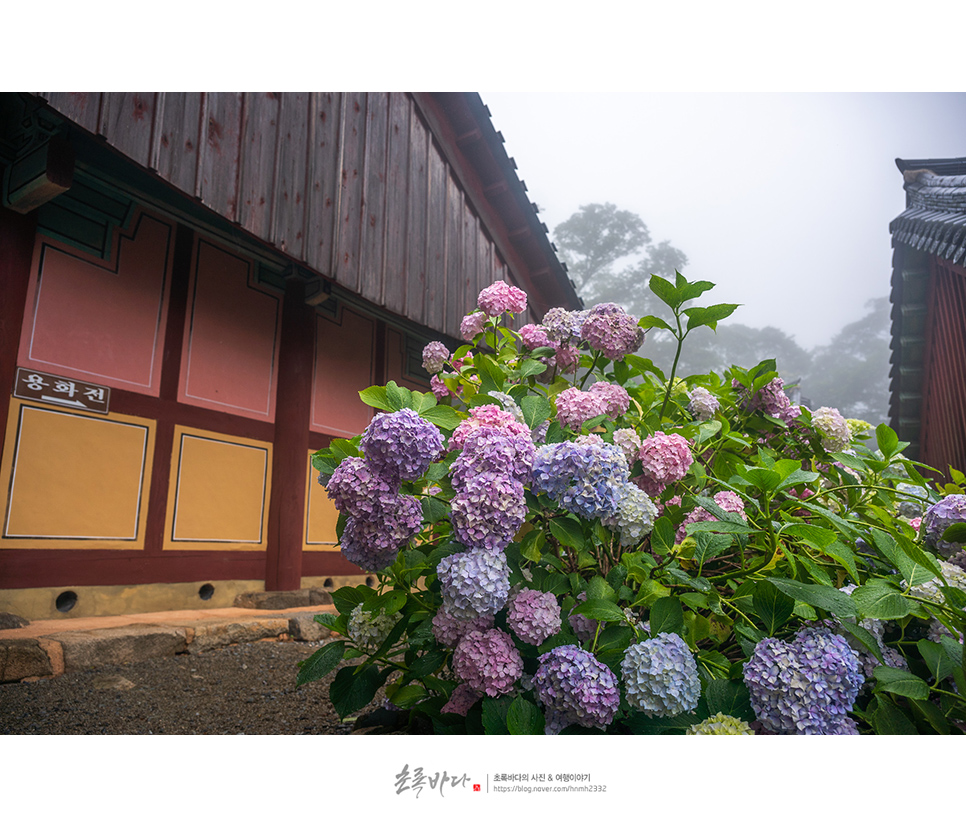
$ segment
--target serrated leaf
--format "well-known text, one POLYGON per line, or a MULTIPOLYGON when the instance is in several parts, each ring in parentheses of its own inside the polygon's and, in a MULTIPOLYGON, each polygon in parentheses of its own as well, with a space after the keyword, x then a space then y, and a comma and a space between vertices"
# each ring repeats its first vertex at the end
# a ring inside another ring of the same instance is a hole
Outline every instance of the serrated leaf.
POLYGON ((812 585, 788 579, 770 577, 765 580, 771 583, 781 591, 792 598, 809 604, 817 608, 828 611, 839 617, 856 617, 857 611, 855 602, 846 594, 834 588, 818 585, 812 585))
POLYGON ((409 709, 415 705, 426 697, 426 691, 423 687, 416 685, 409 685, 401 687, 393 692, 389 697, 390 702, 401 709, 409 709))
POLYGON ((942 645, 928 640, 923 639, 918 641, 917 647, 935 681, 939 683, 952 675, 957 665, 948 655, 942 645))
POLYGON ((436 672, 443 664, 446 660, 447 654, 441 650, 434 649, 418 657, 411 663, 409 668, 412 675, 417 678, 424 678, 436 672))
POLYGON ((341 668, 330 686, 330 701, 342 720, 351 713, 362 709, 368 705, 383 683, 388 672, 382 673, 373 665, 362 668, 355 666, 341 668))
POLYGON ((672 326, 659 317, 651 315, 645 315, 638 322, 638 326, 645 329, 658 328, 667 330, 673 333, 674 329, 672 326))
POLYGON ((388 397, 384 386, 371 386, 359 392, 360 399, 367 405, 387 412, 392 410, 388 397))
POLYGON ((586 596, 588 600, 597 599, 602 599, 616 602, 617 595, 613 588, 609 585, 603 577, 595 576, 589 580, 586 591, 586 596))
POLYGON ((420 500, 422 508, 424 523, 431 524, 442 520, 448 518, 449 514, 449 505, 442 501, 432 496, 423 496, 420 500))
POLYGON ((540 735, 544 733, 544 718, 540 710, 532 703, 522 696, 517 696, 510 705, 507 713, 506 725, 511 735, 540 735))
POLYGON ((839 621, 838 627, 844 630, 861 643, 864 649, 873 655, 880 663, 884 662, 881 650, 875 636, 865 628, 850 622, 847 620, 839 621))
POLYGON ((552 411, 550 403, 545 397, 535 396, 526 396, 521 400, 520 405, 526 425, 532 429, 536 427, 545 421, 550 419, 552 411))
POLYGON ((867 584, 856 588, 852 593, 851 597, 858 609, 862 618, 869 618, 886 620, 903 618, 914 610, 914 605, 906 598, 902 596, 900 591, 893 586, 883 581, 877 580, 872 580, 867 584))
POLYGON ((743 683, 722 679, 715 679, 710 682, 704 692, 709 714, 714 715, 720 712, 748 722, 756 720, 756 716, 750 701, 748 690, 743 683))
POLYGON ((342 661, 346 645, 345 641, 336 641, 325 645, 299 664, 299 669, 296 680, 297 687, 309 682, 320 680, 330 673, 342 661))
POLYGON ((914 724, 907 718, 905 714, 887 699, 876 696, 876 707, 872 715, 872 722, 878 735, 918 735, 914 724))
POLYGON ((651 550, 658 555, 664 555, 670 552, 675 544, 676 530, 670 520, 665 516, 661 516, 655 522, 650 536, 651 550))
POLYGON ((958 522, 950 525, 942 534, 941 538, 942 542, 961 543, 966 542, 966 523, 958 522))
POLYGON ((691 558, 698 564, 699 568, 703 567, 706 562, 710 562, 729 549, 734 543, 730 536, 723 536, 705 532, 694 533, 695 548, 691 558))
POLYGON ((508 714, 511 702, 508 697, 497 698, 485 697, 482 704, 482 716, 484 731, 486 735, 505 735, 509 734, 507 723, 508 714))
POLYGON ((930 693, 929 686, 919 677, 908 671, 891 667, 886 665, 879 665, 872 671, 877 682, 876 691, 886 691, 906 697, 919 700, 924 700, 928 698, 930 693))
POLYGON ((649 280, 649 288, 659 299, 673 309, 677 308, 684 300, 681 292, 667 280, 657 275, 652 274, 649 280))
POLYGON ((425 411, 421 416, 438 427, 447 430, 453 430, 464 420, 456 410, 449 406, 443 405, 437 405, 425 411))
POLYGON ((532 376, 537 376, 547 371, 547 366, 538 360, 528 358, 521 363, 517 371, 517 374, 522 380, 532 376))
POLYGON ((876 439, 878 448, 886 460, 890 459, 897 451, 899 443, 897 433, 890 427, 884 423, 878 425, 875 430, 876 439))
POLYGON ((580 614, 590 619, 607 622, 626 622, 624 610, 609 600, 598 599, 584 601, 572 609, 571 614, 580 614))
POLYGON ((688 316, 687 332, 702 326, 706 326, 716 332, 717 323, 732 314, 740 304, 717 304, 704 308, 698 307, 684 310, 684 314, 688 316))
POLYGON ((675 597, 668 596, 655 600, 650 609, 649 622, 652 636, 662 633, 675 633, 679 634, 683 633, 684 621, 683 611, 680 601, 675 597))
POLYGON ((333 602, 340 614, 350 614, 357 605, 376 595, 374 590, 365 586, 344 586, 333 591, 331 595, 333 602))
POLYGON ((550 533, 562 544, 580 551, 585 546, 585 541, 581 525, 577 520, 566 516, 559 516, 561 517, 551 518, 549 522, 550 533))
POLYGON ((792 536, 809 544, 822 551, 837 541, 837 535, 829 529, 801 523, 792 523, 784 526, 780 532, 783 536, 792 536))
POLYGON ((790 597, 778 590, 774 585, 760 581, 755 587, 753 598, 755 612, 764 624, 769 636, 773 636, 776 632, 792 615, 796 602, 790 597))

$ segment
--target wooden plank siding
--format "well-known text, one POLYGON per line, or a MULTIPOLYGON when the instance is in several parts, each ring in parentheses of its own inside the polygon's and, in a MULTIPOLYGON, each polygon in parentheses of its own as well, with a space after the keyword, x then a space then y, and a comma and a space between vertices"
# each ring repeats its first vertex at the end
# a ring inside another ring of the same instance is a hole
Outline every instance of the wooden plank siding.
MULTIPOLYGON (((521 324, 552 306, 576 307, 579 302, 536 218, 509 163, 479 156, 491 146, 477 141, 471 149, 476 162, 462 156, 447 118, 456 105, 476 94, 350 93, 40 93, 50 107, 226 219, 340 287, 413 322, 459 339, 461 317, 473 307, 480 288, 501 279, 528 290, 533 308, 514 322, 521 324), (494 189, 493 183, 503 170, 514 182, 494 189)), ((481 118, 475 98, 459 116, 463 119, 481 118)), ((486 129, 496 137, 486 115, 486 129)))

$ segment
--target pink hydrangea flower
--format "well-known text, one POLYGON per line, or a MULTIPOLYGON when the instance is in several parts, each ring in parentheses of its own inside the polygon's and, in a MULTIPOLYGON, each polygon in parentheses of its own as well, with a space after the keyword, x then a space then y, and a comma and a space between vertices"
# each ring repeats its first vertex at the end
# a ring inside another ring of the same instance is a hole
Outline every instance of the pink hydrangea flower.
POLYGON ((514 416, 495 405, 487 404, 469 409, 470 417, 458 425, 450 439, 449 444, 449 450, 462 449, 469 434, 482 426, 493 426, 499 429, 509 437, 516 435, 523 435, 530 436, 530 430, 525 424, 518 422, 514 416))
POLYGON ((424 349, 422 354, 423 366, 428 373, 435 375, 441 372, 446 362, 450 357, 450 352, 443 343, 436 341, 431 341, 424 349))
POLYGON ((487 316, 485 312, 476 312, 465 316, 462 320, 460 327, 461 336, 466 341, 471 341, 481 334, 485 328, 487 316))
POLYGON ((694 460, 686 439, 678 434, 668 434, 658 431, 643 440, 638 457, 643 467, 643 473, 635 482, 651 497, 658 495, 670 484, 683 479, 694 460))
MULTIPOLYGON (((720 491, 714 497, 714 501, 722 510, 740 515, 743 519, 747 520, 743 502, 739 496, 730 491, 720 491)), ((687 535, 687 528, 689 524, 705 521, 712 521, 716 520, 713 515, 702 507, 697 507, 688 514, 677 531, 675 541, 679 545, 687 535)))
POLYGON ((612 419, 616 419, 627 412, 630 402, 630 398, 626 390, 621 385, 600 381, 593 384, 589 390, 600 397, 604 406, 605 413, 612 419))
POLYGON ((475 691, 494 697, 510 693, 523 672, 522 659, 511 638, 506 632, 494 628, 483 632, 477 631, 468 632, 460 641, 453 655, 453 669, 457 676, 475 691))
POLYGON ((539 347, 556 347, 558 344, 549 337, 544 327, 534 324, 525 324, 519 331, 525 349, 529 350, 533 350, 539 347))
POLYGON ((460 715, 465 717, 470 709, 480 698, 481 694, 477 692, 467 683, 461 683, 455 688, 446 704, 440 708, 440 713, 451 713, 460 715))
POLYGON ((638 326, 635 318, 627 314, 621 306, 613 303, 596 304, 589 312, 581 325, 581 337, 594 349, 602 351, 607 358, 619 361, 625 355, 639 349, 644 342, 644 331, 638 326))
POLYGON ((523 290, 509 285, 502 281, 498 281, 481 290, 478 297, 478 307, 488 316, 494 317, 508 313, 522 313, 527 307, 527 295, 523 290))
POLYGON ((561 344, 556 348, 555 359, 556 363, 559 369, 562 373, 571 373, 575 371, 580 354, 579 348, 573 345, 567 344, 561 344))
POLYGON ((593 391, 586 391, 576 388, 567 388, 557 396, 556 404, 559 420, 562 425, 574 431, 579 431, 584 422, 605 413, 606 406, 599 394, 593 391))

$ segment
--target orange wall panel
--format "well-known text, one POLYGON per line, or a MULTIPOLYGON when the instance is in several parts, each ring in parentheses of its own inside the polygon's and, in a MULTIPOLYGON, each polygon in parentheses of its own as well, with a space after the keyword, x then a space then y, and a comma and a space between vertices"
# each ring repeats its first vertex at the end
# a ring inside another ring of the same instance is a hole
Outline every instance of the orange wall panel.
POLYGON ((141 393, 158 395, 169 292, 174 230, 170 224, 142 214, 133 224, 131 234, 119 233, 112 250, 117 253, 114 263, 107 263, 61 243, 38 235, 19 354, 20 366, 141 393))
POLYGON ((278 365, 278 349, 281 327, 281 298, 278 292, 254 284, 252 263, 200 238, 195 251, 189 296, 184 342, 179 401, 242 416, 272 422, 274 418, 278 365))
POLYGON ((306 524, 304 546, 310 550, 338 550, 338 538, 336 534, 336 526, 339 514, 323 486, 318 483, 318 471, 311 466, 311 453, 309 453, 308 478, 306 497, 306 524))

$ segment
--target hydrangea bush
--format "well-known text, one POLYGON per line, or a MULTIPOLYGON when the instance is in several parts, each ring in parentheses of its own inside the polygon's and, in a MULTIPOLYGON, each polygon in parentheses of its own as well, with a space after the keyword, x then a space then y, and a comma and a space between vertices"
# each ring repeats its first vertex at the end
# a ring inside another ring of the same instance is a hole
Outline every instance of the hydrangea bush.
POLYGON ((440 733, 543 734, 960 734, 966 730, 966 550, 966 478, 951 468, 949 477, 906 458, 893 430, 848 419, 833 408, 804 409, 793 402, 773 362, 680 379, 675 376, 682 346, 692 329, 716 326, 736 305, 695 305, 712 284, 651 276, 650 288, 670 313, 635 320, 613 303, 583 311, 549 310, 539 325, 508 326, 528 306, 524 292, 500 282, 484 289, 461 325, 464 343, 455 350, 433 341, 422 354, 433 393, 406 390, 393 383, 360 392, 377 414, 360 438, 338 439, 312 459, 338 511, 341 553, 376 579, 332 593, 337 613, 316 617, 338 636, 300 665, 300 685, 337 671, 329 695, 341 716, 367 709, 383 688, 394 716, 440 733), (664 330, 678 343, 673 365, 666 372, 635 353, 652 329, 664 330))

